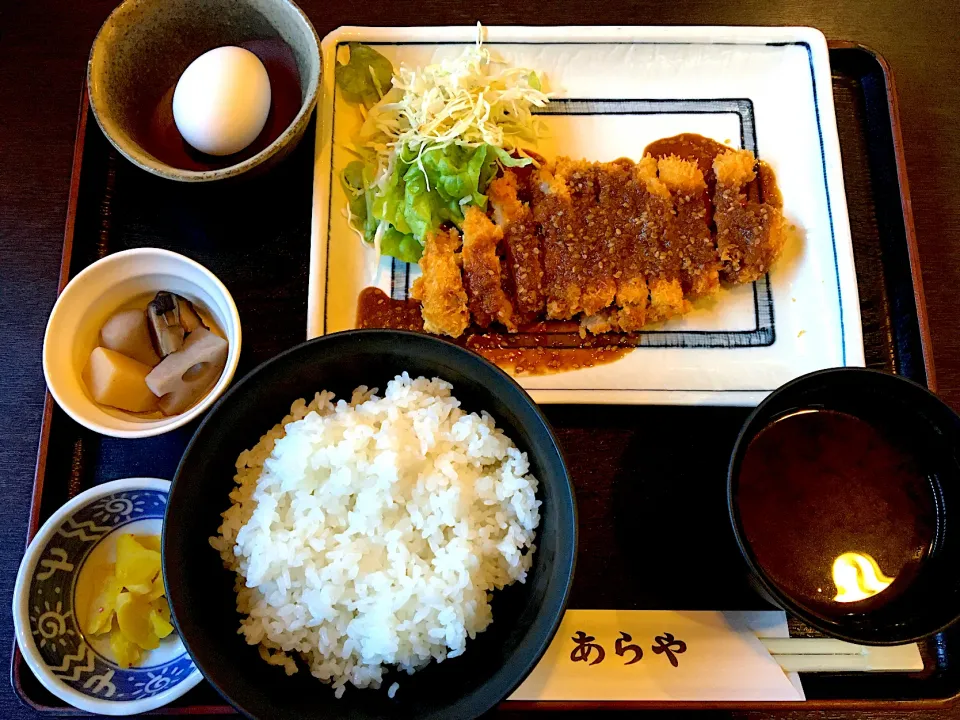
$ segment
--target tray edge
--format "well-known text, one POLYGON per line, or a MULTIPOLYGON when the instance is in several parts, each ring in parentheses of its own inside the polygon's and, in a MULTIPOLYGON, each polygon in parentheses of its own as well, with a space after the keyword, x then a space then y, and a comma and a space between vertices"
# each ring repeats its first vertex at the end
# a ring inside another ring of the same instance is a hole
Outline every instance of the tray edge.
POLYGON ((892 69, 882 54, 868 46, 854 41, 840 40, 828 40, 828 49, 855 49, 866 53, 875 60, 883 73, 891 131, 897 170, 897 178, 911 273, 927 386, 932 392, 936 392, 937 388, 932 339, 930 332, 924 292, 921 267, 908 181, 899 110, 899 101, 892 69))
MULTIPOLYGON (((83 162, 89 103, 87 84, 84 79, 79 107, 64 232, 64 238, 58 282, 57 297, 62 292, 69 278, 76 215, 79 196, 80 176, 83 162)), ((39 518, 54 402, 49 390, 45 389, 44 408, 40 427, 25 547, 29 545, 39 528, 39 518)), ((21 683, 22 655, 14 638, 11 662, 11 684, 19 700, 26 705, 38 711, 45 711, 48 707, 36 703, 26 695, 21 683)))

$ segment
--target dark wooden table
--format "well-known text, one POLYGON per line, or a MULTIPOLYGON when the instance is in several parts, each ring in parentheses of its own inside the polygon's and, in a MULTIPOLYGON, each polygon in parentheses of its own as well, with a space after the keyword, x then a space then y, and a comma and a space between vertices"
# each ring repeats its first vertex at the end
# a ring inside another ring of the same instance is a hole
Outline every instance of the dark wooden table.
MULTIPOLYGON (((960 287, 960 65, 956 53, 960 7, 954 0, 935 0, 919 3, 843 0, 730 0, 726 3, 673 0, 504 0, 334 3, 321 0, 299 0, 322 36, 339 25, 471 24, 478 19, 487 24, 727 24, 808 25, 820 28, 828 38, 856 40, 882 53, 892 66, 899 90, 904 140, 940 394, 960 410, 960 332, 955 331, 960 287)), ((89 45, 116 0, 0 0, 0 438, 0 607, 9 609, 16 570, 22 553, 44 391, 40 359, 44 326, 55 297, 78 104, 89 45)), ((29 718, 35 715, 19 704, 8 683, 0 681, 0 719, 29 718)), ((10 612, 0 612, 0 655, 6 656, 13 640, 10 612)), ((960 709, 909 714, 916 719, 960 717, 960 709)), ((827 713, 791 712, 781 717, 827 718, 827 713)), ((768 717, 763 713, 732 713, 737 717, 768 717)), ((832 714, 828 717, 865 717, 861 714, 832 714)), ((890 712, 870 717, 893 718, 900 715, 890 712)))

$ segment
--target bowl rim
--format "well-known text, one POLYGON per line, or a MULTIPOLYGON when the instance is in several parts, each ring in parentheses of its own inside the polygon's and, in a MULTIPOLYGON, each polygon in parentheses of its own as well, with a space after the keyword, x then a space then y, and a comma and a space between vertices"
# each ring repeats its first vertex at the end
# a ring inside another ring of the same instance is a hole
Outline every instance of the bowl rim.
POLYGON ((77 423, 99 434, 120 438, 144 438, 164 434, 185 425, 206 411, 230 386, 238 365, 242 341, 242 328, 237 307, 230 292, 214 273, 201 264, 184 255, 160 248, 143 247, 129 249, 109 254, 95 261, 75 275, 60 292, 48 318, 44 334, 42 353, 42 367, 47 388, 61 409, 77 423), (194 268, 208 279, 213 287, 226 303, 229 313, 229 321, 235 329, 235 338, 230 338, 227 362, 219 379, 207 395, 195 405, 179 415, 164 419, 144 422, 135 429, 116 429, 101 424, 86 417, 80 408, 67 403, 57 388, 57 381, 50 369, 50 355, 53 351, 50 342, 51 329, 59 309, 69 296, 70 288, 81 282, 96 269, 101 272, 104 266, 138 255, 149 257, 164 257, 194 268))
MULTIPOLYGON (((248 383, 252 383, 258 374, 272 364, 309 346, 333 339, 343 340, 357 337, 392 335, 399 338, 448 346, 467 355, 491 369, 508 381, 527 403, 545 431, 560 460, 569 499, 571 519, 569 552, 557 554, 555 561, 569 567, 563 580, 564 586, 556 617, 552 620, 548 631, 524 668, 500 699, 485 706, 481 714, 487 712, 515 691, 529 675, 546 653, 560 628, 571 596, 579 551, 579 516, 575 488, 562 447, 551 424, 541 408, 512 376, 482 356, 443 338, 413 331, 377 328, 347 330, 323 335, 309 339, 279 353, 252 369, 220 397, 209 413, 198 426, 186 447, 175 472, 170 491, 172 497, 180 478, 184 463, 197 442, 202 431, 212 419, 221 405, 227 403, 234 393, 240 394, 248 383)), ((255 717, 247 710, 237 705, 216 681, 207 676, 192 649, 191 642, 185 634, 181 632, 174 605, 170 602, 171 616, 187 651, 206 680, 230 705, 243 715, 251 718, 255 717)), ((166 583, 166 561, 163 566, 166 583)), ((163 532, 166 538, 166 521, 163 532)), ((169 502, 166 512, 171 512, 169 502)))
POLYGON ((106 482, 88 489, 74 497, 55 511, 36 533, 26 548, 17 573, 12 600, 12 611, 16 643, 29 668, 45 688, 60 699, 81 710, 92 713, 107 715, 129 715, 142 713, 159 708, 180 697, 199 683, 203 677, 195 663, 193 672, 171 688, 145 699, 109 701, 82 694, 65 684, 50 671, 33 641, 29 625, 29 591, 34 571, 47 542, 71 514, 94 501, 119 491, 146 489, 163 491, 169 496, 171 481, 147 477, 131 477, 106 482))
POLYGON ((240 175, 262 164, 286 147, 300 126, 306 124, 318 101, 322 68, 320 53, 320 38, 306 13, 292 0, 275 0, 292 8, 312 35, 317 57, 317 72, 311 75, 306 94, 295 117, 273 142, 253 156, 233 165, 209 170, 191 170, 181 169, 160 161, 135 144, 140 156, 115 137, 114 131, 119 128, 118 124, 101 116, 92 88, 95 58, 99 58, 102 47, 101 40, 114 21, 132 5, 144 2, 144 0, 124 0, 112 10, 96 34, 87 60, 84 89, 90 108, 99 127, 110 144, 124 157, 136 166, 156 176, 180 182, 197 183, 216 181, 240 175))
POLYGON ((798 603, 770 580, 756 558, 742 528, 738 502, 733 493, 739 477, 736 472, 748 445, 762 428, 751 428, 757 419, 766 413, 767 408, 777 400, 781 394, 794 388, 827 377, 846 375, 855 375, 874 378, 870 381, 875 385, 882 383, 898 383, 914 392, 927 396, 960 420, 960 416, 930 389, 907 377, 872 368, 847 366, 817 370, 800 376, 778 387, 751 411, 741 426, 728 463, 726 484, 727 506, 730 523, 741 557, 747 566, 751 577, 775 604, 827 636, 857 644, 875 646, 893 646, 909 644, 942 632, 960 619, 960 606, 950 620, 922 632, 911 631, 891 640, 860 637, 821 619, 798 603))

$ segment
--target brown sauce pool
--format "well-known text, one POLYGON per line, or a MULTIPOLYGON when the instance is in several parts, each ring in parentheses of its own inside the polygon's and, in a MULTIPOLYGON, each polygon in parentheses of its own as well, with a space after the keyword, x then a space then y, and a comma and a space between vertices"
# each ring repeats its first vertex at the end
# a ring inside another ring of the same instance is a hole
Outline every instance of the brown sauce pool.
MULTIPOLYGON (((502 368, 521 375, 546 374, 589 367, 615 361, 629 352, 633 346, 629 344, 618 345, 617 340, 623 341, 629 336, 589 336, 580 339, 577 329, 578 323, 537 323, 520 329, 520 334, 502 334, 471 327, 459 338, 452 341, 478 353, 502 368), (563 347, 549 347, 556 343, 562 343, 563 347), (578 343, 578 347, 568 347, 572 343, 578 343)), ((356 327, 361 328, 385 328, 423 332, 423 323, 418 300, 394 300, 377 287, 367 287, 359 294, 356 327)))
POLYGON ((475 351, 501 368, 517 375, 542 375, 592 367, 616 361, 628 353, 633 348, 627 347, 579 348, 557 349, 540 347, 524 348, 508 348, 474 347, 468 342, 467 347, 475 351))
POLYGON ((376 328, 417 331, 423 332, 423 322, 420 302, 414 299, 398 300, 390 298, 387 294, 377 287, 368 287, 362 290, 358 298, 357 317, 356 327, 361 329, 376 328))
POLYGON ((291 48, 279 38, 247 41, 238 45, 256 54, 266 69, 271 84, 271 106, 264 128, 250 146, 230 156, 216 157, 197 151, 185 142, 175 124, 172 107, 173 94, 179 77, 163 95, 155 107, 144 120, 144 126, 139 142, 150 153, 159 160, 173 167, 186 170, 202 171, 229 167, 252 157, 267 147, 282 134, 295 118, 302 103, 299 71, 291 48))
POLYGON ((778 588, 814 613, 825 617, 864 612, 888 603, 908 587, 931 550, 937 531, 936 495, 930 477, 897 438, 850 414, 826 410, 798 410, 771 423, 750 443, 742 461, 736 488, 741 527, 758 563, 778 588), (838 599, 856 597, 843 593, 854 577, 858 586, 870 572, 847 571, 845 575, 835 574, 834 562, 849 552, 873 559, 887 581, 892 580, 887 588, 867 592, 863 598, 841 603, 838 599))

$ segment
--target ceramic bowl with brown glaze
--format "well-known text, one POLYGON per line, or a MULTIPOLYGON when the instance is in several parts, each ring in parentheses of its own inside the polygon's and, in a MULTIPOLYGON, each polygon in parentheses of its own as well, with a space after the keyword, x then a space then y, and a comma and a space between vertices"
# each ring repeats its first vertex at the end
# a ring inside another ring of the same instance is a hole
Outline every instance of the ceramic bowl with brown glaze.
POLYGON ((295 147, 306 130, 318 96, 320 72, 319 38, 306 15, 291 0, 124 0, 107 19, 95 39, 88 63, 87 78, 89 101, 97 122, 112 145, 131 162, 154 175, 183 182, 204 182, 228 178, 273 165, 295 147), (208 156, 191 149, 180 136, 173 121, 171 105, 173 91, 182 73, 197 57, 214 48, 231 45, 245 47, 259 56, 270 76, 272 91, 271 107, 265 128, 251 146, 233 155, 221 157, 208 156))

